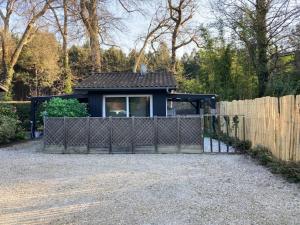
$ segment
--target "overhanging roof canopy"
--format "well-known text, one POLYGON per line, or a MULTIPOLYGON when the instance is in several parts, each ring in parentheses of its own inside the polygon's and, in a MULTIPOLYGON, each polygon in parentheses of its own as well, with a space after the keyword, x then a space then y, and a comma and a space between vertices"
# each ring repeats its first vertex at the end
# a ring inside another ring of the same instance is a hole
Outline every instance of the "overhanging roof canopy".
POLYGON ((217 96, 218 95, 212 94, 197 94, 179 93, 170 93, 172 94, 168 94, 168 100, 175 101, 184 101, 189 102, 202 100, 211 99, 209 100, 213 99, 215 100, 217 96))
POLYGON ((87 94, 67 94, 65 95, 58 95, 42 96, 34 96, 30 97, 30 100, 37 101, 41 102, 46 101, 53 98, 57 98, 70 99, 74 98, 75 99, 83 99, 88 97, 87 94))
POLYGON ((148 72, 144 74, 139 73, 127 72, 113 72, 111 73, 97 73, 90 76, 84 80, 79 83, 75 88, 75 90, 101 90, 105 89, 106 90, 117 90, 138 89, 171 89, 169 90, 176 89, 177 84, 175 78, 171 73, 167 72, 148 72))

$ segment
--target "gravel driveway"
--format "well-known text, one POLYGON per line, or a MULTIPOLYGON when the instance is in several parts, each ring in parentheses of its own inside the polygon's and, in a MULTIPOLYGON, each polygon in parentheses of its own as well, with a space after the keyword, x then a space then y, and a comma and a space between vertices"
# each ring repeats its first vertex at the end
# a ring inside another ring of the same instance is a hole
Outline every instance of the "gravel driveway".
POLYGON ((102 224, 106 225, 124 224, 133 225, 137 224, 150 225, 219 224, 300 224, 300 187, 286 182, 242 155, 227 155, 223 154, 215 155, 202 154, 196 155, 75 155, 50 155, 36 152, 37 142, 17 146, 18 150, 8 148, 0 150, 0 224, 102 224))

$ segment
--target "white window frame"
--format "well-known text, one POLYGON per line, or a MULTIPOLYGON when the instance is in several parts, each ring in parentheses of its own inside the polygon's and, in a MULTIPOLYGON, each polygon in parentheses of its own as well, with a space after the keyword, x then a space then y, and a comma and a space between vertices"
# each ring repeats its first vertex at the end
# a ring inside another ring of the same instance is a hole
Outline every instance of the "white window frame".
POLYGON ((132 97, 150 97, 150 117, 153 117, 153 97, 152 95, 148 95, 139 94, 135 95, 103 95, 102 100, 102 113, 103 117, 106 117, 106 98, 109 97, 125 97, 126 99, 126 117, 129 117, 129 98, 132 97))

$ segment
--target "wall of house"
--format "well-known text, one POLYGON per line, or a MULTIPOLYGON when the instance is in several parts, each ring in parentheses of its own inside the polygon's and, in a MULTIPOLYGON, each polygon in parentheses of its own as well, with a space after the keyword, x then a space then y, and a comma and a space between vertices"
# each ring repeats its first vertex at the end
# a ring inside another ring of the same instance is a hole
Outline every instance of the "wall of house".
POLYGON ((102 96, 104 95, 98 92, 89 92, 88 95, 88 108, 90 116, 95 117, 102 117, 102 96))
POLYGON ((140 91, 134 90, 132 91, 125 91, 111 92, 105 91, 107 92, 89 92, 88 95, 88 104, 89 114, 93 117, 102 117, 102 107, 103 107, 102 103, 103 99, 103 95, 110 95, 114 94, 119 95, 124 95, 145 94, 152 94, 153 98, 153 116, 166 116, 166 103, 167 95, 166 91, 157 91, 149 90, 140 91))
POLYGON ((167 93, 154 93, 153 96, 153 116, 166 116, 166 107, 167 93))

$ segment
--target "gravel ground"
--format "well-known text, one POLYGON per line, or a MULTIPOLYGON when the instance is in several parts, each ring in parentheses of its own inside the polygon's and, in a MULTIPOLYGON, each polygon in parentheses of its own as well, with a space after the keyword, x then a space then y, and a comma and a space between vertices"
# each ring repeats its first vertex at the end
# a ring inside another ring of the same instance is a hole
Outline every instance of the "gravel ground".
POLYGON ((300 195, 299 186, 286 182, 242 155, 210 154, 186 155, 182 154, 174 155, 67 155, 58 154, 54 155, 35 152, 39 147, 39 142, 34 142, 16 146, 11 148, 4 148, 0 150, 0 156, 2 160, 0 166, 0 224, 102 224, 106 225, 125 224, 131 225, 140 224, 146 225, 223 224, 300 224, 300 195))

